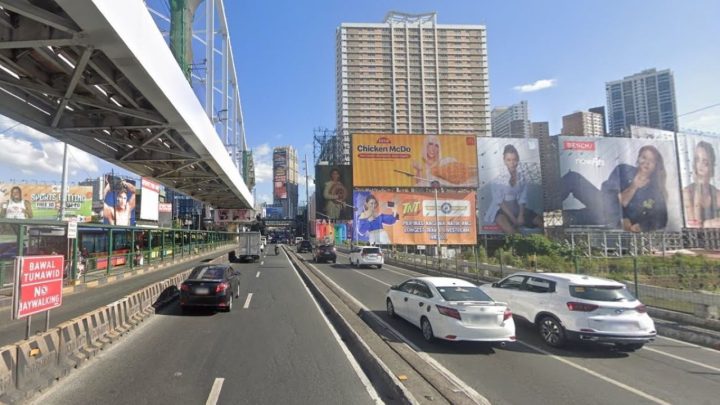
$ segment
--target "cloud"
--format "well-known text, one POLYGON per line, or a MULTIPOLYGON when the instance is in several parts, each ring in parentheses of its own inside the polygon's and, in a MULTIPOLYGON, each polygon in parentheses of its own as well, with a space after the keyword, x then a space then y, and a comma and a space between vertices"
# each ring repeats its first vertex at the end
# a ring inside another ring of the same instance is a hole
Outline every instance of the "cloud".
POLYGON ((555 87, 556 83, 556 79, 542 79, 538 80, 531 84, 527 84, 516 86, 515 85, 514 89, 522 93, 533 92, 553 87, 555 87))
POLYGON ((273 202, 272 195, 263 193, 259 194, 261 195, 258 195, 256 203, 271 203, 273 202))
POLYGON ((256 159, 264 156, 268 156, 272 152, 272 148, 270 147, 268 143, 265 143, 260 145, 253 149, 253 154, 256 159))

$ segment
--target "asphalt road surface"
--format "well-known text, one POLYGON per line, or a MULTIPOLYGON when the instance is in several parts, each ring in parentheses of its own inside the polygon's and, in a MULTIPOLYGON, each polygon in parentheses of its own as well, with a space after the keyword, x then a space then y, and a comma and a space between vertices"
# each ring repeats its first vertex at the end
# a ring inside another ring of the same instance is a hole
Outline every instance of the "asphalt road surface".
MULTIPOLYGON (((633 353, 623 353, 601 346, 576 345, 565 349, 553 349, 544 344, 535 329, 528 325, 516 321, 518 341, 503 348, 489 344, 465 342, 439 342, 428 344, 422 338, 421 331, 404 320, 388 318, 385 308, 385 294, 389 286, 422 274, 385 264, 382 269, 368 268, 356 269, 350 266, 346 255, 338 254, 338 264, 313 264, 324 274, 390 325, 421 351, 426 353, 494 404, 668 404, 717 404, 720 391, 720 352, 678 341, 660 337, 654 342, 633 353)), ((309 260, 311 255, 302 255, 309 260)))
POLYGON ((230 313, 201 310, 182 316, 177 301, 168 306, 118 342, 34 401, 38 403, 67 404, 90 403, 119 404, 290 404, 366 404, 378 402, 377 395, 327 322, 324 316, 286 257, 273 255, 266 257, 263 264, 233 264, 242 273, 240 295, 230 313))

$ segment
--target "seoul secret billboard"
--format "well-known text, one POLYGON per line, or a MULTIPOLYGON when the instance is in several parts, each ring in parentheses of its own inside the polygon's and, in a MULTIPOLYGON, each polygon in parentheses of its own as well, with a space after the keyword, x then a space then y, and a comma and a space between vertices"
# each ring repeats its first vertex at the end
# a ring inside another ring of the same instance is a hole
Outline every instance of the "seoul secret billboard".
POLYGON ((437 244, 438 236, 442 245, 471 245, 477 243, 475 211, 476 193, 472 192, 458 193, 438 193, 437 202, 433 193, 400 193, 376 191, 354 191, 353 198, 355 208, 353 226, 354 240, 377 245, 414 245, 437 244))
POLYGON ((678 173, 674 142, 669 140, 659 140, 616 138, 601 138, 590 140, 586 137, 572 137, 560 136, 559 143, 560 186, 565 226, 585 227, 634 232, 679 231, 682 226, 678 173))
POLYGON ((353 183, 354 187, 429 187, 435 184, 447 188, 477 188, 477 170, 476 137, 472 135, 417 135, 395 134, 352 134, 352 153, 353 183))
POLYGON ((478 191, 478 217, 481 234, 510 234, 519 233, 524 234, 541 232, 543 227, 543 203, 539 148, 537 139, 505 138, 480 138, 478 142, 478 166, 481 173, 478 191))

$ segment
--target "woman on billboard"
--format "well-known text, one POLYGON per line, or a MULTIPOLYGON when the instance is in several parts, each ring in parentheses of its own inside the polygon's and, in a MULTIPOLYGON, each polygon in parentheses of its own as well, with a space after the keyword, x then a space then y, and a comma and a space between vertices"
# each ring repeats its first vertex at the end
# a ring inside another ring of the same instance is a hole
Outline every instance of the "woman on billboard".
POLYGON ((583 211, 586 216, 578 222, 583 225, 604 225, 615 228, 619 227, 630 232, 649 232, 664 228, 668 223, 666 180, 666 173, 662 156, 654 146, 646 145, 639 149, 636 165, 620 164, 616 166, 599 190, 589 181, 579 173, 570 171, 561 178, 561 200, 565 200, 570 193, 586 207, 583 211))
POLYGON ((485 217, 485 222, 497 224, 505 234, 520 233, 521 227, 530 228, 537 228, 542 226, 542 218, 533 211, 526 208, 527 200, 527 181, 523 173, 518 170, 520 159, 517 149, 512 144, 507 144, 503 151, 503 160, 508 172, 499 176, 491 183, 492 201, 485 217))
POLYGON ((341 178, 340 172, 337 168, 333 168, 330 173, 330 180, 325 183, 323 194, 325 201, 325 213, 329 219, 339 219, 345 206, 345 201, 347 194, 347 190, 341 181, 340 176, 341 178))
POLYGON ((437 179, 433 175, 432 170, 440 165, 441 159, 441 150, 439 137, 434 135, 427 135, 425 139, 422 152, 421 160, 413 162, 413 167, 415 174, 416 185, 420 187, 431 187, 431 183, 437 179))
POLYGON ((713 228, 720 227, 720 218, 718 218, 718 201, 720 197, 720 191, 711 183, 714 178, 715 163, 716 159, 714 149, 711 144, 705 141, 701 141, 695 146, 693 164, 693 176, 694 182, 683 189, 683 195, 684 209, 688 226, 693 228, 702 227, 713 228))
POLYGON ((367 234, 370 245, 386 245, 391 244, 390 238, 384 229, 384 225, 392 225, 400 218, 396 211, 394 202, 388 202, 387 207, 392 209, 392 214, 384 214, 379 211, 379 204, 377 198, 371 194, 366 197, 364 205, 364 210, 358 218, 358 231, 362 234, 367 234))

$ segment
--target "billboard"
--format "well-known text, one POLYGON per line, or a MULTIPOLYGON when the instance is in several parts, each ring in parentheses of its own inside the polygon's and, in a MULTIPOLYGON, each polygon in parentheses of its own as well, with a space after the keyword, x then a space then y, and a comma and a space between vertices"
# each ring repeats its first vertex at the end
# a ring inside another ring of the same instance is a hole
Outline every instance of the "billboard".
POLYGON ((316 238, 319 243, 326 243, 331 244, 335 242, 335 225, 324 219, 320 219, 315 221, 315 232, 316 238))
POLYGON ((436 184, 443 187, 468 188, 476 188, 478 184, 476 140, 475 135, 408 135, 386 134, 352 134, 352 153, 353 183, 354 187, 429 187, 436 184))
POLYGON ((159 213, 158 218, 158 226, 162 228, 172 228, 172 203, 158 203, 158 210, 159 213))
POLYGON ((477 239, 475 214, 476 192, 456 193, 439 193, 436 201, 434 193, 401 193, 377 191, 354 191, 353 198, 355 207, 353 229, 355 241, 379 245, 415 245, 436 244, 439 237, 441 244, 460 245, 474 245, 477 239))
POLYGON ((272 219, 283 219, 284 217, 283 212, 283 208, 282 207, 274 206, 267 206, 265 209, 265 218, 272 219))
POLYGON ((318 216, 327 219, 338 220, 336 219, 348 220, 352 219, 352 170, 351 166, 344 165, 340 166, 325 166, 315 166, 316 192, 316 204, 318 216))
POLYGON ((158 219, 158 210, 160 186, 159 184, 145 178, 141 178, 141 198, 140 217, 141 219, 157 221, 158 219))
POLYGON ((214 209, 214 222, 217 223, 245 222, 253 221, 254 217, 254 211, 249 209, 214 209))
POLYGON ((103 222, 106 224, 126 226, 135 226, 136 190, 135 181, 124 179, 117 176, 105 175, 105 186, 103 196, 103 222))
MULTIPOLYGON (((62 187, 58 185, 44 184, 30 184, 0 183, 0 218, 17 219, 34 219, 57 220, 60 213, 60 204, 62 187)), ((92 215, 92 186, 69 186, 65 203, 65 218, 71 218, 81 222, 90 222, 92 215)))
POLYGON ((478 166, 482 173, 478 190, 478 217, 480 234, 510 234, 519 233, 524 234, 541 232, 543 227, 543 203, 539 148, 538 139, 508 138, 479 138, 478 143, 478 166))
POLYGON ((286 150, 274 150, 273 155, 273 169, 274 199, 287 199, 287 185, 288 179, 287 175, 288 168, 287 155, 286 150))
POLYGON ((675 146, 674 142, 667 140, 612 138, 589 139, 585 137, 560 136, 559 141, 559 163, 562 176, 560 180, 560 198, 562 202, 564 222, 568 226, 587 227, 635 232, 678 231, 682 228, 681 207, 675 146))
POLYGON ((716 186, 720 181, 720 167, 717 159, 720 148, 720 138, 704 135, 678 133, 677 141, 683 202, 683 209, 686 228, 720 228, 720 192, 716 186))

